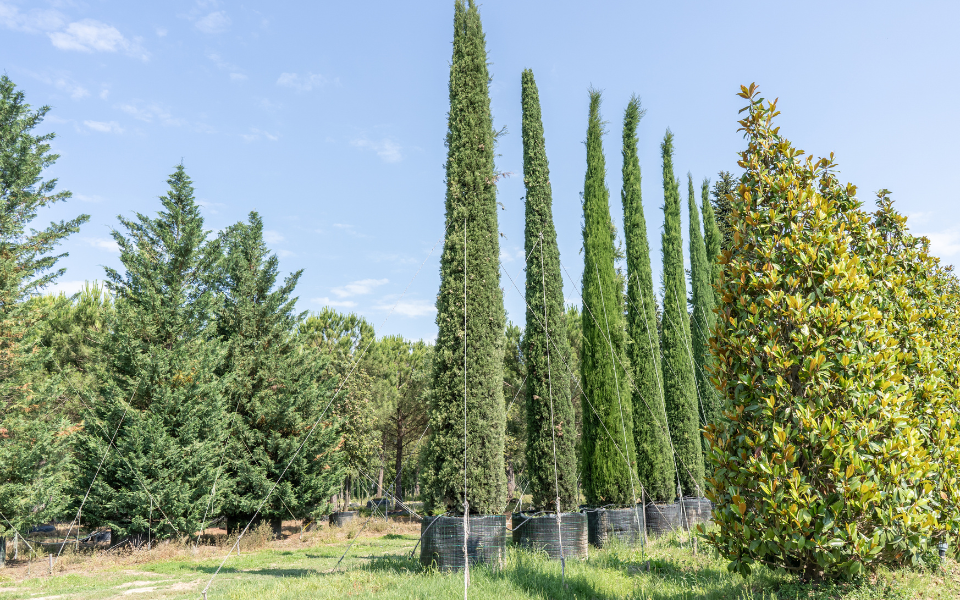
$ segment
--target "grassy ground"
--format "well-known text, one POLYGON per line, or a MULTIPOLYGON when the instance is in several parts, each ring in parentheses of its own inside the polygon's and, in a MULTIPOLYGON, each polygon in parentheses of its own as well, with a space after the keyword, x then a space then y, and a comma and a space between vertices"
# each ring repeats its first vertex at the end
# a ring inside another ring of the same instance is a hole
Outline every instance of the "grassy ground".
MULTIPOLYGON (((857 587, 812 589, 800 586, 784 575, 763 568, 747 579, 728 573, 723 562, 702 549, 698 556, 693 556, 689 541, 675 537, 653 541, 645 551, 621 547, 591 551, 589 560, 568 562, 564 582, 559 564, 540 555, 510 549, 504 570, 496 571, 480 568, 473 569, 470 597, 503 600, 571 598, 597 600, 628 598, 642 600, 685 600, 697 598, 743 600, 844 599, 848 600, 960 598, 960 566, 949 560, 939 571, 884 573, 857 587)), ((208 599, 255 600, 284 600, 298 598, 454 599, 463 597, 463 574, 444 574, 422 569, 411 553, 418 539, 419 525, 373 521, 358 538, 359 524, 342 529, 328 529, 271 542, 265 529, 247 538, 239 556, 232 554, 208 591, 208 599), (336 563, 350 543, 354 544, 335 572, 336 563)), ((0 572, 0 598, 38 600, 128 598, 198 598, 228 550, 224 545, 194 548, 163 543, 149 552, 64 554, 57 562, 51 577, 47 560, 17 563, 0 572)))

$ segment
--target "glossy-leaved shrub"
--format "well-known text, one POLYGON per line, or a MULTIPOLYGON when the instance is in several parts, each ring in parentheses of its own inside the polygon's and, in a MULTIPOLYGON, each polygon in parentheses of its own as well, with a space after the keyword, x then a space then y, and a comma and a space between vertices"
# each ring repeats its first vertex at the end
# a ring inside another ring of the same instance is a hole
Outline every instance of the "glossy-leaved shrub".
POLYGON ((706 538, 730 563, 731 570, 747 573, 754 562, 782 568, 809 580, 857 575, 881 565, 918 564, 934 543, 948 539, 956 525, 956 352, 938 338, 956 324, 956 303, 936 291, 955 280, 928 255, 925 241, 911 237, 883 194, 877 214, 864 212, 853 185, 842 185, 834 174, 833 157, 814 160, 793 147, 773 124, 777 104, 763 101, 753 84, 739 94, 749 102, 740 125, 749 143, 738 163, 745 170, 736 193, 730 194, 732 246, 723 251, 719 310, 711 341, 715 356, 714 380, 723 397, 723 417, 705 430, 711 445, 706 490, 715 504, 716 527, 706 538))

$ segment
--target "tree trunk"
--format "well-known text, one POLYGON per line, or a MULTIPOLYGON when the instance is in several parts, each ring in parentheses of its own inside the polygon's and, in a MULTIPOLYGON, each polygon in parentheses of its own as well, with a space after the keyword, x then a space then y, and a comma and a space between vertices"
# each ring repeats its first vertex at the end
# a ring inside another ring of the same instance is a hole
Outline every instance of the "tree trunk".
POLYGON ((402 426, 402 419, 398 414, 398 422, 396 442, 395 467, 395 474, 396 472, 394 490, 395 498, 399 499, 403 499, 402 478, 402 461, 403 449, 402 426))
POLYGON ((383 497, 384 468, 381 466, 378 471, 377 490, 377 497, 383 497))
POLYGON ((508 499, 514 499, 514 492, 516 491, 516 487, 515 470, 514 472, 512 461, 509 461, 507 465, 507 477, 508 499))

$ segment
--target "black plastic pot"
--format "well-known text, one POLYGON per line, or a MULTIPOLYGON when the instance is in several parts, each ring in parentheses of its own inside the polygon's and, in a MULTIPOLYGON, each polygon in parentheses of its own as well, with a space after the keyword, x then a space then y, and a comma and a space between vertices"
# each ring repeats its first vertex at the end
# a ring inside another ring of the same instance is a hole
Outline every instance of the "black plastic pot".
POLYGON ((544 550, 551 559, 561 559, 561 549, 564 558, 586 558, 588 553, 588 535, 587 518, 584 513, 562 513, 559 531, 555 514, 532 514, 516 513, 512 514, 513 532, 513 541, 515 545, 536 550, 544 550))
POLYGON ((631 546, 638 543, 644 523, 644 510, 639 506, 635 508, 607 509, 587 509, 585 512, 588 524, 588 542, 600 549, 609 544, 612 539, 618 539, 622 542, 631 546))
MULTIPOLYGON (((435 566, 442 571, 452 571, 464 569, 464 519, 460 516, 425 516, 421 524, 421 547, 420 562, 425 566, 435 566)), ((469 516, 469 532, 467 538, 467 556, 470 565, 481 564, 492 565, 498 568, 502 567, 506 548, 506 515, 501 515, 469 516)))
POLYGON ((694 528, 701 523, 708 523, 712 521, 712 504, 707 498, 682 498, 682 509, 683 513, 681 517, 685 529, 689 530, 694 528))
POLYGON ((650 503, 645 506, 645 511, 647 523, 647 532, 651 535, 664 535, 680 529, 681 525, 680 512, 680 503, 650 503))
POLYGON ((332 528, 333 526, 342 527, 348 524, 356 518, 358 514, 358 511, 343 511, 329 514, 329 524, 332 528))

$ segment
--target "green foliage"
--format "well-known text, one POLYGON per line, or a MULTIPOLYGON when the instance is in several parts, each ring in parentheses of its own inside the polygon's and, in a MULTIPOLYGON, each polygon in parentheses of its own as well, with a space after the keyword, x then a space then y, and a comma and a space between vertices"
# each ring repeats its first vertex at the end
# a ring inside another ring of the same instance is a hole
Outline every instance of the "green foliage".
POLYGON ((60 156, 49 151, 54 134, 33 135, 33 130, 41 124, 50 107, 32 110, 24 95, 5 74, 0 79, 0 510, 10 521, 0 521, 0 534, 12 524, 18 530, 60 514, 66 504, 72 459, 70 451, 71 423, 59 409, 59 387, 42 374, 42 365, 51 354, 34 340, 24 339, 45 315, 39 306, 25 301, 33 294, 54 282, 65 270, 56 268, 57 261, 67 254, 52 254, 56 246, 90 218, 85 214, 68 221, 55 222, 40 231, 31 227, 40 210, 66 200, 72 195, 67 191, 55 192, 57 179, 42 179, 43 170, 54 164, 60 156))
MULTIPOLYGON (((232 521, 250 519, 278 480, 281 480, 259 512, 266 519, 301 518, 325 511, 325 499, 332 495, 342 479, 340 457, 333 451, 337 433, 333 417, 329 411, 311 434, 310 429, 327 406, 329 395, 322 377, 326 363, 295 337, 296 325, 304 317, 295 313, 294 289, 303 271, 293 272, 278 286, 278 261, 263 242, 263 223, 258 213, 250 213, 248 222, 231 225, 220 237, 224 252, 218 280, 223 303, 216 310, 216 332, 228 350, 219 374, 225 381, 224 396, 230 415, 229 436, 222 452, 223 462, 223 513, 232 521), (305 446, 294 456, 304 439, 305 446)), ((211 499, 217 498, 213 489, 211 499)))
POLYGON ((370 372, 375 334, 373 326, 362 317, 355 314, 343 314, 327 307, 301 322, 298 333, 301 340, 315 351, 317 361, 326 366, 321 373, 321 380, 329 383, 329 393, 336 394, 329 412, 337 423, 338 437, 337 450, 343 454, 347 471, 342 474, 344 494, 341 499, 343 509, 348 502, 349 492, 356 477, 366 483, 373 465, 381 465, 380 436, 377 430, 376 410, 373 404, 374 382, 370 372))
POLYGON ((736 193, 740 182, 729 172, 721 170, 718 174, 718 179, 714 184, 711 201, 718 229, 721 236, 721 249, 731 249, 733 245, 733 232, 731 223, 732 217, 732 204, 731 195, 736 193))
POLYGON ((526 368, 523 347, 523 328, 508 321, 505 330, 504 365, 504 398, 506 403, 505 460, 507 475, 508 498, 515 498, 518 473, 526 472, 527 419, 526 368))
POLYGON ((393 493, 400 498, 405 497, 404 472, 408 481, 413 479, 416 463, 407 459, 418 455, 428 423, 427 407, 431 391, 433 347, 422 341, 411 341, 397 335, 381 338, 371 347, 372 353, 370 371, 373 381, 373 396, 377 404, 378 428, 383 444, 384 457, 393 459, 393 493))
POLYGON ((538 92, 532 71, 526 69, 522 75, 523 141, 525 197, 526 327, 523 343, 526 372, 527 443, 526 448, 527 469, 534 506, 544 510, 558 509, 562 512, 576 510, 578 503, 575 421, 566 374, 570 351, 568 345, 559 252, 552 213, 552 196, 538 92))
POLYGON ((209 242, 189 178, 180 164, 168 180, 170 190, 160 198, 163 209, 155 219, 138 213, 135 220, 119 219, 127 235, 114 231, 125 273, 106 268, 108 284, 116 299, 116 322, 104 349, 109 359, 97 402, 88 411, 85 430, 78 449, 80 463, 79 488, 85 490, 93 483, 83 513, 84 520, 94 526, 109 526, 119 534, 152 532, 157 537, 193 535, 208 508, 216 515, 219 505, 208 501, 226 436, 225 381, 218 374, 224 359, 223 345, 217 341, 211 319, 218 306, 212 279, 220 254, 219 243, 209 242))
MULTIPOLYGON (((696 203, 692 178, 688 173, 688 201, 689 249, 691 261, 692 307, 690 318, 690 328, 696 383, 699 405, 700 429, 715 421, 719 415, 719 405, 717 393, 707 374, 712 362, 712 352, 709 345, 710 332, 714 322, 715 293, 712 282, 713 271, 700 228, 699 209, 696 203)), ((701 437, 701 443, 704 454, 708 451, 708 442, 701 437)), ((704 182, 704 191, 708 183, 704 182)))
POLYGON ((711 310, 705 313, 704 318, 708 326, 705 330, 709 337, 716 321, 715 307, 719 305, 719 294, 716 289, 719 282, 722 269, 720 258, 722 243, 722 236, 720 232, 713 207, 710 200, 709 179, 705 178, 702 183, 701 192, 701 208, 703 220, 705 248, 707 258, 711 272, 709 286, 713 290, 714 298, 711 310))
POLYGON ((699 427, 699 403, 690 344, 691 336, 689 317, 686 308, 687 297, 683 264, 680 206, 679 181, 675 178, 672 160, 673 154, 673 135, 668 128, 661 146, 663 170, 664 200, 664 226, 662 235, 663 285, 663 310, 661 344, 665 404, 682 496, 703 496, 703 460, 699 427))
POLYGON ((637 126, 645 111, 641 110, 639 98, 633 97, 625 110, 623 134, 623 188, 621 194, 623 206, 627 269, 627 329, 630 341, 628 349, 633 372, 633 423, 639 481, 649 499, 658 502, 670 502, 675 496, 675 472, 671 444, 668 433, 662 388, 660 352, 649 246, 641 192, 641 173, 637 150, 637 126))
POLYGON ((582 288, 584 309, 582 317, 583 342, 581 360, 581 381, 583 392, 583 424, 581 466, 584 493, 588 504, 596 506, 607 505, 633 505, 636 457, 634 448, 632 404, 626 369, 630 362, 626 353, 627 340, 621 281, 615 270, 614 227, 610 216, 609 195, 605 182, 605 162, 602 146, 603 125, 600 115, 601 95, 596 91, 591 91, 586 147, 587 163, 583 196, 584 223, 583 230, 584 266, 582 288))
POLYGON ((854 186, 836 180, 833 158, 806 159, 773 126, 777 103, 764 103, 753 85, 741 89, 748 113, 740 123, 749 145, 739 156, 745 174, 736 193, 730 195, 734 246, 723 253, 722 306, 714 345, 718 362, 715 375, 725 394, 724 419, 708 428, 715 469, 709 492, 717 506, 714 515, 718 528, 706 536, 737 571, 748 572, 754 561, 786 569, 808 579, 859 575, 883 565, 920 564, 933 541, 951 538, 957 532, 958 464, 956 341, 941 341, 942 336, 957 338, 956 281, 927 254, 927 241, 910 236, 883 191, 874 219, 863 211, 854 186))
POLYGON ((499 278, 499 249, 494 161, 495 136, 490 109, 486 47, 478 9, 473 0, 455 2, 453 54, 450 70, 446 176, 445 225, 446 236, 441 261, 441 281, 437 299, 438 336, 435 348, 434 381, 430 415, 430 433, 424 471, 424 499, 428 510, 453 510, 463 513, 465 487, 471 510, 482 514, 498 514, 504 509, 506 498, 504 451, 503 349, 505 316, 499 278))

